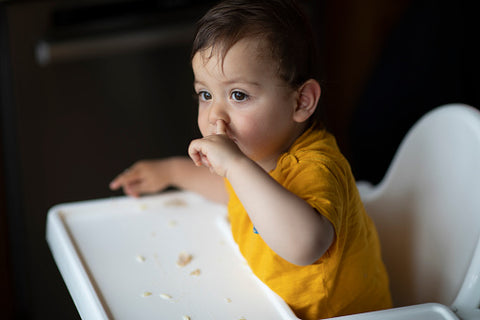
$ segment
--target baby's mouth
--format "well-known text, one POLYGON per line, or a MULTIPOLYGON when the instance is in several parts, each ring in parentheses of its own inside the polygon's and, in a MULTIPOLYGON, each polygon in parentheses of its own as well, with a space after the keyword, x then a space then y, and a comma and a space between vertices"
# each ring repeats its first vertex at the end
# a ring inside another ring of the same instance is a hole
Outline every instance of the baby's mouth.
MULTIPOLYGON (((225 133, 223 134, 225 135, 236 144, 238 145, 238 141, 231 131, 227 129, 225 133)), ((219 134, 214 131, 214 132, 210 134, 214 135, 219 134)))
POLYGON ((238 144, 238 141, 237 140, 230 130, 227 130, 225 134, 228 138, 237 144, 238 144))
POLYGON ((211 127, 210 128, 210 134, 213 135, 223 134, 225 135, 236 144, 238 145, 238 141, 235 136, 232 132, 231 128, 222 120, 217 120, 216 124, 211 127), (220 131, 218 126, 221 125, 219 122, 222 122, 223 126, 222 124, 220 131))
POLYGON ((231 137, 227 135, 231 141, 232 140, 238 147, 239 143, 238 145, 238 140, 236 138, 232 137, 231 137))
POLYGON ((237 144, 238 144, 238 142, 236 138, 234 137, 230 131, 227 131, 225 134, 228 138, 237 144))

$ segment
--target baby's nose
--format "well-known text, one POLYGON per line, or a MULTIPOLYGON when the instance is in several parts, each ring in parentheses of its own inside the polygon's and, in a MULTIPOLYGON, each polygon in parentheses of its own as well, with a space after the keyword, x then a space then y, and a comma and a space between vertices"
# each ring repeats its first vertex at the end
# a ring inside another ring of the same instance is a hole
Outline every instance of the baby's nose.
POLYGON ((229 123, 229 116, 224 105, 220 102, 215 102, 211 107, 211 109, 209 115, 209 122, 210 124, 215 126, 217 125, 217 121, 222 120, 224 124, 229 123))

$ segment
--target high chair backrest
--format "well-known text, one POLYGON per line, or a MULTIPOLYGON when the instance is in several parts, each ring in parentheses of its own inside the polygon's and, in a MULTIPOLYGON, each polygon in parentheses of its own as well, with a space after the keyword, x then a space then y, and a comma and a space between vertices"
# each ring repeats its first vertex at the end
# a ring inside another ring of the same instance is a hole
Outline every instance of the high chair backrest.
POLYGON ((389 273, 393 298, 395 307, 428 302, 436 302, 451 306, 455 299, 455 304, 478 309, 480 301, 480 248, 475 255, 480 233, 480 112, 472 107, 459 104, 441 106, 428 113, 416 123, 403 140, 383 180, 379 185, 365 190, 359 182, 359 188, 367 211, 372 217, 377 227, 381 242, 383 257, 389 273), (469 274, 466 278, 467 270, 471 264, 469 274))

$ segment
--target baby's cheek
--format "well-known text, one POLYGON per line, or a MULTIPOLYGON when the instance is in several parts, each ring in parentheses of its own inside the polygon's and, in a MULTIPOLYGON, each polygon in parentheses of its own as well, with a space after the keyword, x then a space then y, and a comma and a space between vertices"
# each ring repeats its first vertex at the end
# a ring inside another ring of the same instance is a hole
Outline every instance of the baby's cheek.
POLYGON ((206 120, 204 116, 200 114, 199 115, 197 121, 198 126, 203 137, 207 136, 208 134, 208 123, 206 123, 206 120))
POLYGON ((247 154, 250 157, 252 157, 254 152, 257 150, 254 149, 258 149, 258 147, 257 136, 255 132, 245 132, 245 133, 239 136, 238 138, 238 142, 239 146, 243 153, 247 154))

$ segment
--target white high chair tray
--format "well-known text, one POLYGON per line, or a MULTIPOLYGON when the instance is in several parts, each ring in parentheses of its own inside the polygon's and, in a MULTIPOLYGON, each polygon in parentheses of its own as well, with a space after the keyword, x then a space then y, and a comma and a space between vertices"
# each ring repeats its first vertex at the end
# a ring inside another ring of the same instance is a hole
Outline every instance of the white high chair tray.
POLYGON ((225 207, 210 202, 195 194, 186 192, 169 192, 159 195, 136 199, 121 197, 56 205, 48 213, 46 236, 53 256, 80 314, 83 319, 189 319, 230 319, 266 320, 271 319, 298 319, 282 300, 255 277, 245 262, 231 236, 227 221, 225 207), (182 267, 177 264, 181 254, 191 255, 191 261, 182 267))

